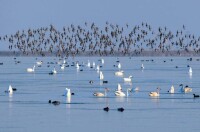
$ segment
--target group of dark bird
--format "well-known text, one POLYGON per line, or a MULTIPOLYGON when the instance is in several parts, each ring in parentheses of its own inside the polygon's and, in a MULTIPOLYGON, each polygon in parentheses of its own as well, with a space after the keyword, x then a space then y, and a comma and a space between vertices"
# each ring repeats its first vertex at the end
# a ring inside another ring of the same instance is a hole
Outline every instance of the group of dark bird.
POLYGON ((133 26, 126 24, 123 26, 106 22, 105 25, 101 28, 94 23, 90 23, 85 22, 82 26, 72 24, 68 26, 64 26, 61 30, 58 29, 53 25, 36 29, 30 29, 19 31, 13 34, 0 36, 0 43, 4 43, 8 44, 8 49, 13 53, 17 53, 19 52, 25 55, 39 55, 44 56, 49 55, 64 56, 91 55, 107 56, 110 55, 120 55, 124 56, 127 55, 132 56, 145 54, 146 52, 166 54, 170 53, 175 55, 179 55, 183 53, 188 53, 199 54, 200 50, 200 36, 198 37, 193 34, 190 34, 184 25, 179 29, 173 32, 166 27, 160 27, 154 31, 150 24, 143 22, 140 24, 133 26))

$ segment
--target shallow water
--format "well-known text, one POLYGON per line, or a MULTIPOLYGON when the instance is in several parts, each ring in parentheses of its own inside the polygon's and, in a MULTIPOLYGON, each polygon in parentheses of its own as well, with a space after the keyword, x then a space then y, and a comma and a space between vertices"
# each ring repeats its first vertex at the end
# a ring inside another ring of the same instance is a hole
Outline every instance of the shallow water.
POLYGON ((193 93, 200 94, 199 81, 200 70, 198 58, 193 58, 193 61, 189 61, 184 57, 163 57, 159 58, 153 57, 138 57, 134 58, 124 57, 119 58, 123 70, 125 74, 124 77, 133 76, 132 83, 124 83, 123 78, 115 76, 113 73, 119 69, 112 65, 117 65, 116 61, 117 57, 104 57, 105 63, 101 69, 108 83, 104 84, 100 82, 98 72, 93 68, 86 67, 88 59, 91 63, 94 61, 96 65, 101 63, 98 61, 101 57, 78 57, 74 59, 70 58, 66 60, 69 66, 65 68, 64 72, 60 69, 60 65, 55 63, 59 61, 58 58, 49 57, 43 58, 27 57, 17 57, 16 60, 22 63, 15 64, 14 57, 2 57, 0 60, 4 64, 0 66, 0 111, 1 115, 0 126, 0 131, 8 132, 11 131, 27 131, 31 132, 40 131, 46 131, 50 132, 59 131, 81 131, 86 132, 91 131, 100 132, 105 131, 110 132, 117 131, 150 131, 148 132, 159 131, 165 132, 172 131, 179 131, 184 132, 200 130, 199 122, 200 122, 199 114, 200 106, 200 99, 193 99, 193 93), (122 86, 124 92, 128 88, 140 87, 140 91, 131 93, 129 97, 115 97, 114 92, 119 82, 122 86), (105 86, 111 89, 106 98, 97 98, 93 96, 93 92, 98 91, 104 91, 105 86), (179 92, 179 84, 190 85, 194 92, 185 94, 179 92), (27 73, 25 68, 32 67, 36 61, 44 61, 41 67, 36 66, 35 73, 27 73), (150 91, 155 91, 157 87, 161 87, 160 97, 154 98, 148 96, 150 91), (79 61, 79 64, 84 63, 83 71, 77 71, 75 67, 71 66, 74 61, 79 61), (12 95, 3 92, 8 89, 9 84, 18 89, 12 95), (63 96, 66 87, 76 94, 70 98, 63 96), (48 99, 61 101, 61 104, 57 106, 48 103, 48 99), (168 94, 167 92, 173 84, 175 88, 175 94, 168 94), (55 67, 59 74, 53 75, 47 74, 55 67), (189 75, 187 64, 193 68, 193 74, 189 75), (109 106, 110 110, 109 112, 102 111, 105 106, 109 106), (122 112, 117 111, 118 107, 122 107, 126 110, 122 112), (141 71, 140 67, 143 62, 145 69, 141 71), (91 79, 95 82, 92 84, 88 83, 91 79), (48 62, 54 62, 54 64, 48 64, 48 62))

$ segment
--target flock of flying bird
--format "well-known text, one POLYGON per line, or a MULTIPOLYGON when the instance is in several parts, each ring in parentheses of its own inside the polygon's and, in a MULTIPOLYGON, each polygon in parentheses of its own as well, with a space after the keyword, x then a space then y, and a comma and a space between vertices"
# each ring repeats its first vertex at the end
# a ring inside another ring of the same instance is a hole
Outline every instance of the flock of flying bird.
POLYGON ((31 29, 19 31, 13 34, 9 35, 0 36, 0 42, 8 44, 8 47, 10 51, 23 53, 25 55, 39 55, 43 56, 48 55, 64 56, 89 55, 97 55, 102 56, 113 55, 140 55, 148 51, 155 53, 155 52, 163 54, 172 52, 174 51, 175 55, 179 55, 182 53, 187 53, 191 52, 195 54, 198 54, 200 50, 200 35, 198 38, 193 34, 189 34, 184 24, 181 29, 175 31, 175 33, 166 27, 160 27, 154 31, 150 24, 143 22, 140 24, 133 26, 127 24, 123 26, 106 22, 105 26, 101 28, 94 23, 90 24, 86 22, 82 25, 75 25, 65 26, 60 30, 55 27, 56 26, 51 25, 47 27, 43 27, 36 29, 31 29))
MULTIPOLYGON (((97 66, 94 61, 92 64, 91 64, 89 60, 88 60, 87 64, 83 62, 81 65, 77 60, 75 63, 74 61, 72 66, 76 67, 77 70, 82 71, 84 70, 81 68, 85 67, 92 68, 96 70, 99 76, 100 81, 101 81, 104 83, 108 83, 108 81, 105 81, 104 78, 103 71, 102 73, 101 67, 103 67, 104 63, 104 59, 100 59, 99 62, 100 62, 97 66)), ((140 90, 139 87, 134 88, 136 89, 131 88, 127 88, 126 93, 123 92, 120 82, 117 84, 117 88, 114 92, 115 96, 118 97, 128 97, 130 92, 134 92, 133 91, 137 92, 140 90)), ((117 64, 112 66, 117 67, 118 70, 114 72, 114 75, 123 78, 124 82, 132 83, 132 75, 131 75, 128 77, 124 77, 124 71, 120 68, 122 67, 120 62, 121 61, 117 60, 117 64)), ((95 92, 94 91, 93 96, 100 97, 107 97, 107 92, 111 91, 110 90, 109 88, 105 88, 104 90, 104 94, 103 92, 95 92)), ((181 86, 180 92, 183 93, 188 93, 192 92, 192 88, 186 85, 185 88, 182 83, 180 86, 181 86)), ((157 91, 151 92, 150 91, 149 96, 154 97, 159 97, 160 95, 160 89, 159 87, 155 90, 157 91)), ((64 58, 63 62, 58 62, 56 63, 60 65, 60 69, 63 70, 64 70, 64 68, 69 66, 69 65, 64 58)), ((73 94, 69 88, 66 88, 66 93, 62 96, 65 96, 69 98, 71 98, 71 94, 72 95, 76 94, 74 92, 73 94)), ((9 87, 7 91, 4 91, 10 94, 14 94, 12 93, 18 89, 14 88, 13 88, 10 84, 9 87)), ((35 72, 35 68, 36 66, 34 64, 33 68, 28 68, 25 70, 29 73, 31 73, 35 72)), ((173 84, 167 93, 174 94, 175 92, 175 90, 173 84)), ((60 103, 60 101, 53 101, 49 100, 49 103, 51 103, 55 105, 59 105, 60 103)), ((57 74, 57 69, 56 71, 55 66, 53 70, 48 73, 50 74, 48 75, 57 74)), ((43 63, 43 61, 37 61, 36 64, 39 68, 43 63)), ((120 107, 122 108, 118 108, 118 111, 124 112, 124 108, 120 107)), ((193 68, 189 67, 189 74, 192 74, 192 69, 193 68)), ((193 94, 194 98, 198 98, 199 96, 200 95, 193 94)), ((109 111, 109 107, 105 107, 104 109, 105 111, 109 111)), ((141 66, 141 70, 144 70, 144 66, 143 63, 141 66)), ((92 84, 94 80, 90 80, 89 83, 92 84)), ((48 62, 48 64, 55 64, 52 62, 48 62)), ((47 65, 48 68, 51 65, 47 65)))

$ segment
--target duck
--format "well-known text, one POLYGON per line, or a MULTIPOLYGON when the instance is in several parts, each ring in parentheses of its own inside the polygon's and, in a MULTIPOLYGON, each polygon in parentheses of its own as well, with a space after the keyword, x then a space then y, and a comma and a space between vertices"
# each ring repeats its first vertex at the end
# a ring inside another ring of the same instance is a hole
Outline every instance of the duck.
POLYGON ((157 88, 157 91, 153 92, 151 92, 150 91, 149 96, 154 97, 159 97, 161 95, 159 94, 160 88, 157 88))
POLYGON ((110 90, 107 88, 105 88, 104 93, 98 92, 93 93, 94 96, 101 97, 107 96, 107 92, 110 90))
POLYGON ((103 107, 103 110, 108 112, 109 111, 109 107, 105 107, 104 109, 103 107))
POLYGON ((124 82, 131 82, 132 81, 131 77, 132 78, 131 74, 128 78, 123 78, 124 80, 124 82))
POLYGON ((27 68, 27 72, 34 72, 35 70, 35 66, 34 64, 33 68, 27 68))
POLYGON ((181 85, 180 83, 181 88, 181 92, 187 93, 192 92, 192 88, 190 88, 187 84, 184 88, 182 83, 181 85))
POLYGON ((117 109, 119 112, 123 112, 125 110, 123 109, 125 108, 121 107, 117 109))
POLYGON ((49 104, 59 105, 60 103, 60 101, 53 101, 49 100, 49 104))
POLYGON ((123 76, 124 72, 124 71, 121 70, 114 73, 116 74, 114 75, 119 76, 123 76))
POLYGON ((169 93, 174 93, 175 91, 174 86, 172 85, 168 92, 169 93))
POLYGON ((200 96, 195 94, 193 94, 194 99, 195 98, 199 98, 200 96))

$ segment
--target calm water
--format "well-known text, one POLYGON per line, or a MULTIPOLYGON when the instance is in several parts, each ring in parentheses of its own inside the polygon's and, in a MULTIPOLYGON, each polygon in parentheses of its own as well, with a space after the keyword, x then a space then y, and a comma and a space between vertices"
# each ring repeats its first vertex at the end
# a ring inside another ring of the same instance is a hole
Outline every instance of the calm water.
POLYGON ((103 71, 104 77, 108 82, 106 85, 100 82, 98 72, 94 69, 83 66, 83 71, 77 71, 75 67, 71 66, 73 62, 78 61, 87 65, 89 59, 91 63, 94 61, 96 65, 101 63, 98 61, 101 57, 78 57, 74 59, 70 58, 66 60, 70 66, 65 68, 63 72, 58 64, 48 64, 48 62, 58 62, 59 58, 42 58, 28 57, 17 57, 17 60, 22 62, 16 65, 13 57, 1 57, 0 62, 5 63, 0 66, 0 113, 1 117, 0 124, 0 131, 4 132, 15 131, 19 132, 24 131, 30 132, 41 131, 46 131, 50 132, 59 131, 77 131, 88 132, 92 131, 96 132, 142 131, 148 132, 159 131, 165 132, 174 131, 179 132, 200 131, 199 121, 200 123, 200 99, 193 99, 193 93, 200 94, 200 82, 199 78, 200 72, 200 62, 193 58, 192 62, 183 57, 155 58, 147 58, 139 57, 135 58, 123 57, 119 58, 121 64, 125 74, 124 77, 133 76, 132 83, 124 83, 123 78, 115 76, 113 73, 119 69, 112 65, 117 65, 117 58, 113 57, 104 57, 105 62, 101 70, 103 71), (141 91, 132 93, 129 97, 115 97, 114 92, 119 82, 125 92, 127 88, 132 88, 139 87, 141 91), (93 92, 98 91, 104 91, 104 87, 108 87, 110 91, 107 98, 97 98, 93 96, 93 92), (181 83, 189 86, 193 88, 193 92, 186 94, 179 93, 181 83), (33 66, 36 62, 41 60, 44 62, 40 68, 36 66, 35 73, 27 73, 26 69, 33 66), (153 98, 148 96, 150 91, 155 91, 158 85, 161 89, 159 98, 153 98), (18 90, 11 95, 3 91, 8 89, 9 83, 18 90), (70 98, 63 96, 66 87, 76 94, 70 98), (48 99, 61 101, 61 104, 57 106, 48 103, 48 99), (167 92, 173 84, 175 88, 175 94, 168 94, 167 92), (55 67, 59 73, 55 75, 47 74, 55 67), (189 76, 187 64, 193 68, 193 74, 189 76), (120 107, 125 107, 125 112, 119 112, 116 110, 120 107), (105 106, 111 107, 109 112, 102 111, 105 106), (141 71, 140 67, 143 62, 145 69, 141 71), (93 84, 89 84, 89 80, 94 80, 93 84))

